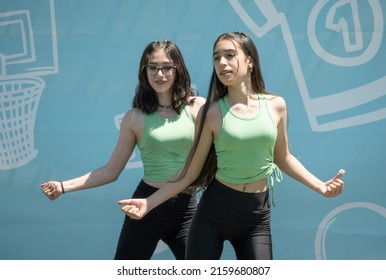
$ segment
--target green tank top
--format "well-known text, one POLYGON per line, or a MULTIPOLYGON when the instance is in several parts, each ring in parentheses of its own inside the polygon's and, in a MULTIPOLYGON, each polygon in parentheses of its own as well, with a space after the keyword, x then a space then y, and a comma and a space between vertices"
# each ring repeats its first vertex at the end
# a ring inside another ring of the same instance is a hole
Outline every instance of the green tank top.
POLYGON ((145 114, 145 126, 143 134, 138 143, 138 147, 140 151, 144 169, 144 179, 152 181, 167 181, 178 172, 185 162, 192 145, 194 137, 194 121, 187 106, 180 112, 182 113, 173 118, 165 118, 156 113, 150 114, 145 114))
POLYGON ((268 105, 268 101, 263 94, 259 94, 259 110, 257 114, 253 116, 241 116, 232 110, 226 96, 219 99, 219 103, 223 120, 221 131, 214 141, 216 151, 218 168, 216 177, 223 181, 235 184, 241 184, 254 182, 266 178, 271 177, 270 190, 274 192, 272 174, 274 174, 277 180, 281 182, 281 172, 274 163, 274 150, 277 134, 277 128, 270 114, 268 105))

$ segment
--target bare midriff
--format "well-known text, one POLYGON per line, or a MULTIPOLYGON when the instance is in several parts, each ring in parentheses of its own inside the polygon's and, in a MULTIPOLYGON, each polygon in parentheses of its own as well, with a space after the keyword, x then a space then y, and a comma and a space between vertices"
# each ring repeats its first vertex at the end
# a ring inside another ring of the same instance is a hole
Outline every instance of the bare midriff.
POLYGON ((225 182, 217 178, 217 180, 228 187, 238 191, 250 193, 255 193, 264 192, 268 190, 267 184, 267 180, 266 178, 253 182, 241 184, 234 184, 227 182, 225 182))

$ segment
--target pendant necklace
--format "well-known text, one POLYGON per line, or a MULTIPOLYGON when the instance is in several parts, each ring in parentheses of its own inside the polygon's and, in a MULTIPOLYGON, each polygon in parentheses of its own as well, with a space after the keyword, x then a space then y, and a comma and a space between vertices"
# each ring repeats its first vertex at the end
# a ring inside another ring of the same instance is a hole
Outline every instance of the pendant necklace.
POLYGON ((166 110, 167 109, 173 108, 172 107, 172 105, 169 105, 167 106, 159 104, 158 107, 166 110))

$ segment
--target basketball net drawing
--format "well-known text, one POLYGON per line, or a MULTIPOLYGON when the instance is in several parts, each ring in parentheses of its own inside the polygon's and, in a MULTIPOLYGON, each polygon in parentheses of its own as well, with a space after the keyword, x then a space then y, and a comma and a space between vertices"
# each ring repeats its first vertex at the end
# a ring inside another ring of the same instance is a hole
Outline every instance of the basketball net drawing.
POLYGON ((34 145, 34 127, 39 101, 45 87, 45 83, 41 76, 58 73, 58 60, 56 34, 56 28, 54 8, 54 0, 39 1, 45 5, 36 5, 36 3, 20 2, 15 1, 6 6, 7 11, 2 10, 0 14, 0 132, 0 169, 11 169, 20 167, 26 164, 36 157, 38 152, 34 145), (36 33, 43 34, 43 38, 39 38, 36 33), (41 24, 44 19, 46 24, 41 24))

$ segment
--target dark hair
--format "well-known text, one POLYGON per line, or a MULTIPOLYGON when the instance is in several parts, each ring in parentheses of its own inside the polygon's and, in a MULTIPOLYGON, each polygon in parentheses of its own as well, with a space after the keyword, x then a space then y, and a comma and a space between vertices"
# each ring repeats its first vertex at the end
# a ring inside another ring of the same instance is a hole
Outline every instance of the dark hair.
MULTIPOLYGON (((258 53, 255 44, 249 36, 241 32, 228 32, 230 33, 225 33, 219 36, 213 44, 213 53, 218 42, 222 40, 228 40, 235 44, 237 43, 247 57, 249 57, 252 63, 253 67, 251 71, 251 79, 253 90, 256 92, 266 94, 265 85, 262 75, 260 65, 258 53)), ((183 177, 187 171, 192 160, 193 156, 196 151, 202 132, 206 116, 211 102, 220 99, 228 94, 228 88, 218 79, 214 67, 213 69, 208 94, 205 105, 203 106, 202 113, 202 117, 200 121, 199 128, 196 134, 195 141, 188 157, 186 165, 177 180, 183 177)), ((208 186, 213 179, 217 170, 217 160, 214 145, 213 142, 203 167, 198 177, 191 186, 195 186, 204 189, 208 186)))
POLYGON ((163 49, 165 51, 175 67, 175 80, 172 86, 172 108, 178 113, 180 113, 183 107, 188 104, 188 97, 193 96, 194 93, 191 87, 191 79, 182 55, 178 47, 172 42, 168 40, 162 41, 154 41, 148 44, 144 50, 141 57, 138 74, 138 82, 132 104, 133 108, 138 108, 143 112, 147 114, 154 113, 157 109, 159 102, 154 90, 149 83, 146 72, 145 67, 148 63, 151 53, 157 49, 163 49))
MULTIPOLYGON (((257 49, 253 41, 249 36, 242 32, 231 32, 222 34, 218 37, 213 46, 213 52, 216 46, 219 41, 223 40, 227 40, 231 41, 234 45, 237 43, 244 53, 246 57, 249 57, 252 63, 253 67, 251 71, 251 77, 252 87, 255 92, 262 93, 266 93, 265 86, 260 66, 260 63, 257 49)), ((216 74, 213 68, 211 83, 209 88, 208 99, 215 101, 223 97, 228 94, 228 88, 221 83, 216 74)))

